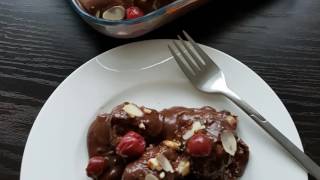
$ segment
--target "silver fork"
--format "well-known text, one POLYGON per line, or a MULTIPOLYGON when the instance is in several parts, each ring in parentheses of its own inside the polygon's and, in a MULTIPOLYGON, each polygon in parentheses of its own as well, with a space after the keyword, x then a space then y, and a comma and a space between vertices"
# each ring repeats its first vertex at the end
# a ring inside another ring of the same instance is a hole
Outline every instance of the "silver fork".
POLYGON ((174 40, 173 43, 179 53, 176 53, 172 46, 168 45, 169 50, 180 67, 184 73, 194 86, 201 91, 208 93, 218 93, 223 95, 229 99, 233 102, 239 107, 261 127, 268 133, 302 165, 309 173, 317 179, 320 180, 320 167, 302 151, 296 146, 278 130, 271 124, 258 112, 252 107, 242 99, 234 92, 228 88, 222 71, 214 62, 187 33, 183 31, 184 36, 185 36, 189 43, 185 42, 178 34, 179 43, 174 40), (181 54, 183 58, 178 55, 181 54))

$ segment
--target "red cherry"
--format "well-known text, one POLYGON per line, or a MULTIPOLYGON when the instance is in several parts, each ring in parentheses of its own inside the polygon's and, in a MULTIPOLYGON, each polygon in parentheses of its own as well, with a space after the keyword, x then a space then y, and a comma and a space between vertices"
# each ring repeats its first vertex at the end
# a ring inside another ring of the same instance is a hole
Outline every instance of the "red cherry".
POLYGON ((130 131, 122 137, 119 143, 116 148, 116 153, 121 156, 124 157, 136 157, 141 156, 144 152, 146 144, 146 143, 144 139, 140 134, 136 133, 137 132, 130 131))
POLYGON ((100 156, 95 156, 91 158, 90 159, 87 166, 86 171, 87 171, 87 175, 90 177, 95 177, 93 178, 97 177, 102 174, 106 166, 106 161, 104 157, 100 156))
POLYGON ((187 151, 191 156, 198 157, 202 157, 209 156, 211 153, 212 147, 212 143, 211 139, 207 136, 203 134, 195 134, 188 140, 187 145, 187 151))
POLYGON ((126 9, 126 15, 127 19, 132 19, 137 18, 145 15, 144 14, 144 13, 139 7, 133 6, 126 9))

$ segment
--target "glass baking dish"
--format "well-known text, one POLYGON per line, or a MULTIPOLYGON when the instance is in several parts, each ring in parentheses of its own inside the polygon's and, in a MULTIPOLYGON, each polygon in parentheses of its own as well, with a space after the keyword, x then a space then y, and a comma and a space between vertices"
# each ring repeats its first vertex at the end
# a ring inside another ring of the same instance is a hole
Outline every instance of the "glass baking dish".
POLYGON ((177 0, 150 13, 145 15, 145 16, 134 19, 126 20, 107 20, 93 16, 87 13, 81 6, 78 0, 70 0, 72 6, 75 11, 90 25, 95 29, 100 32, 106 35, 118 38, 131 38, 140 36, 149 32, 159 27, 188 12, 205 3, 210 0, 177 0))

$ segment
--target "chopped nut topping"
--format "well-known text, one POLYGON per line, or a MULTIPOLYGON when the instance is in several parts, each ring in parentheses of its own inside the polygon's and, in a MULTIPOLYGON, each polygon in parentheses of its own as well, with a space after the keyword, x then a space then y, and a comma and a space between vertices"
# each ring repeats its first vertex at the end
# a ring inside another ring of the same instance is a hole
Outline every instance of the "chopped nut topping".
POLYGON ((163 179, 165 176, 165 172, 161 172, 159 175, 160 179, 163 179))
POLYGON ((174 141, 168 140, 164 140, 163 143, 165 145, 168 147, 173 148, 171 149, 178 150, 180 148, 181 144, 182 143, 174 141))
POLYGON ((183 160, 179 162, 177 169, 178 173, 182 175, 183 176, 185 176, 189 174, 190 170, 190 162, 187 160, 183 160))
POLYGON ((163 154, 159 154, 156 158, 157 159, 159 163, 162 167, 164 171, 173 173, 174 171, 172 166, 170 162, 163 154))
POLYGON ((198 131, 202 129, 205 129, 205 126, 203 125, 198 121, 194 122, 193 121, 192 128, 186 132, 183 136, 183 139, 186 140, 192 137, 196 131, 198 131))
POLYGON ((230 124, 228 125, 235 126, 237 122, 237 121, 235 117, 231 115, 229 115, 225 117, 225 120, 230 124))
POLYGON ((143 125, 145 124, 141 122, 139 125, 139 128, 142 129, 146 129, 145 125, 143 125))
POLYGON ((159 162, 156 158, 151 158, 150 160, 149 158, 147 165, 151 170, 155 170, 160 171, 162 170, 162 168, 159 162))
POLYGON ((130 104, 125 105, 122 109, 127 113, 128 113, 128 115, 132 118, 137 117, 141 117, 143 116, 143 112, 135 105, 130 103, 130 104))

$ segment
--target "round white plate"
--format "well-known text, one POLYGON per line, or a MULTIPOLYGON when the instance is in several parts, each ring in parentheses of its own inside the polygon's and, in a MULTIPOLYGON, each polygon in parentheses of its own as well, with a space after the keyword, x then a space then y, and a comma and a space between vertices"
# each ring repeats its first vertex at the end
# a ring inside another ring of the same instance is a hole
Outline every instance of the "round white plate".
MULTIPOLYGON (((241 179, 246 180, 274 180, 278 179, 307 180, 307 175, 283 149, 238 108, 225 98, 221 96, 204 94, 193 88, 172 58, 167 49, 168 40, 153 40, 129 44, 108 51, 92 59, 74 72, 55 90, 41 110, 33 126, 25 148, 21 170, 21 180, 87 180, 85 169, 88 158, 87 155, 86 138, 88 127, 99 111, 110 111, 112 107, 125 101, 129 101, 157 109, 179 105, 190 107, 197 107, 209 105, 220 110, 226 109, 239 116, 240 121, 238 131, 239 135, 250 147, 250 159, 244 175, 241 179)), ((212 48, 203 46, 204 49, 224 71, 229 87, 237 93, 260 112, 275 126, 300 148, 302 149, 301 141, 290 115, 278 97, 266 83, 256 74, 246 66, 230 56, 212 48)))

